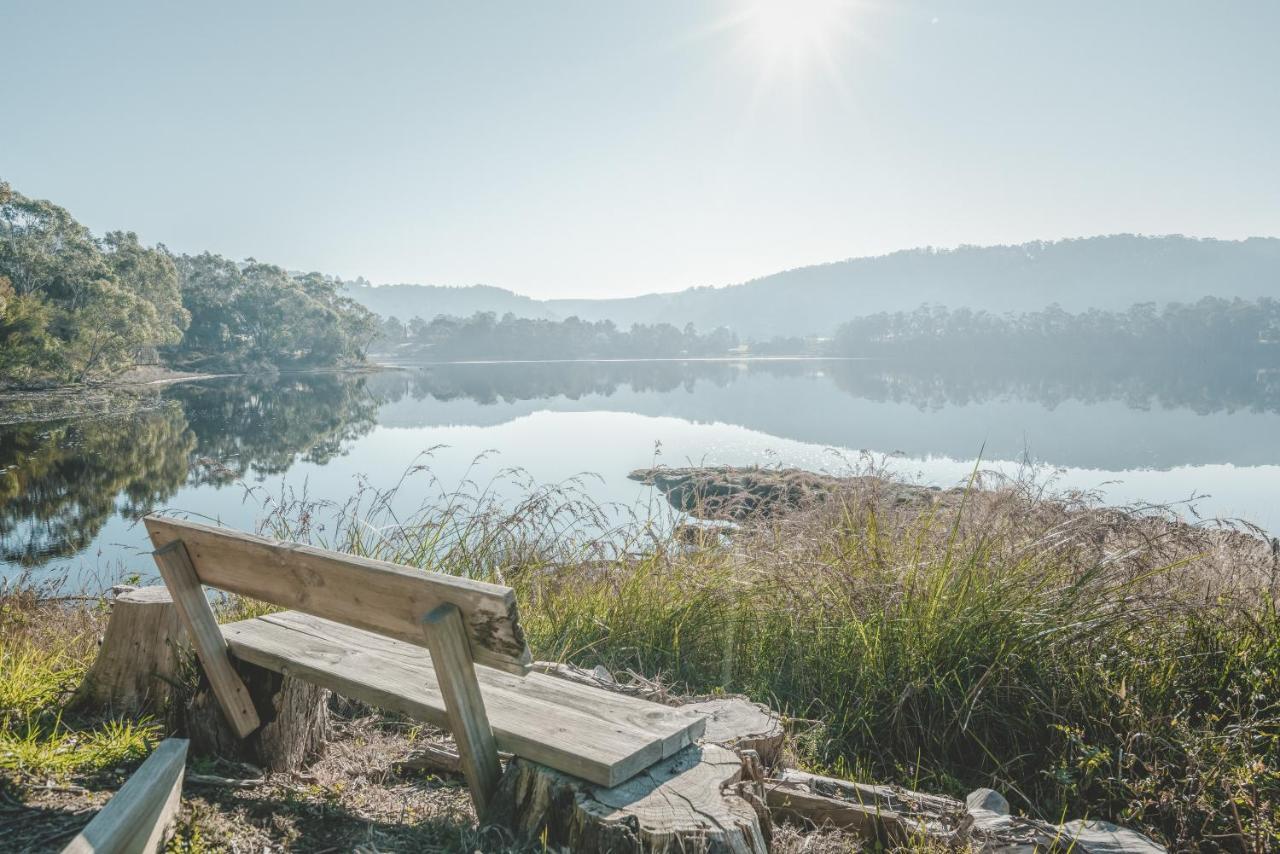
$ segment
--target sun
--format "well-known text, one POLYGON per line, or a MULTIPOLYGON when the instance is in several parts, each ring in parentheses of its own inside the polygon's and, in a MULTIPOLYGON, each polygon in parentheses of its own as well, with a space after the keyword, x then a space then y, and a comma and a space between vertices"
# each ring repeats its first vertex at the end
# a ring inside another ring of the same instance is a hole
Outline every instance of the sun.
POLYGON ((849 32, 854 9, 852 0, 748 0, 737 19, 752 53, 757 60, 770 67, 785 65, 800 71, 811 64, 829 62, 833 51, 849 32))

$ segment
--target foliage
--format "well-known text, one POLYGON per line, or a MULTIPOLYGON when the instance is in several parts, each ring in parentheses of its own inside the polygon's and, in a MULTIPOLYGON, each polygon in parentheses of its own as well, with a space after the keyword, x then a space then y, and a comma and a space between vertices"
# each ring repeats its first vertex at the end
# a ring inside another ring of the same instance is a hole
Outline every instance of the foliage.
POLYGON ((42 600, 40 591, 26 584, 0 588, 0 772, 7 776, 45 777, 111 768, 123 761, 143 758, 159 735, 160 728, 149 720, 64 720, 62 702, 84 675, 96 651, 97 629, 95 612, 65 608, 42 600))
POLYGON ((0 381, 25 385, 80 382, 110 375, 160 351, 178 365, 238 369, 258 366, 311 367, 361 361, 377 327, 372 313, 340 292, 340 281, 314 273, 299 276, 251 259, 242 264, 211 254, 173 257, 164 246, 144 247, 134 233, 115 231, 98 238, 62 208, 47 201, 29 199, 0 182, 0 381))
POLYGON ((80 382, 92 376, 108 374, 128 364, 144 349, 177 342, 188 317, 180 302, 176 268, 163 248, 145 249, 132 233, 112 232, 99 240, 63 209, 47 201, 30 199, 0 184, 0 315, 0 378, 23 383, 43 381, 80 382))
POLYGON ((259 365, 282 367, 311 367, 361 361, 377 329, 373 314, 339 292, 339 281, 314 273, 295 277, 280 267, 251 260, 242 265, 208 252, 195 256, 182 256, 176 260, 181 276, 183 301, 192 321, 180 344, 169 351, 175 363, 187 366, 237 368, 259 365))
POLYGON ((441 315, 428 322, 416 316, 406 325, 393 316, 381 322, 378 344, 381 349, 398 349, 401 353, 428 358, 434 361, 488 360, 619 359, 725 356, 738 345, 737 336, 723 326, 703 335, 690 324, 681 329, 667 323, 635 324, 628 330, 620 330, 610 321, 592 322, 570 317, 562 321, 522 318, 509 313, 499 318, 493 312, 479 312, 466 318, 441 315))
POLYGON ((840 327, 827 349, 832 355, 885 356, 914 363, 1013 363, 1018 370, 1052 377, 1064 366, 1104 366, 1108 371, 1157 372, 1172 363, 1255 368, 1280 366, 1280 300, 1265 298, 1254 300, 1205 298, 1193 304, 1171 303, 1159 308, 1153 303, 1138 304, 1121 313, 1095 310, 1072 314, 1056 306, 1032 313, 997 315, 982 311, 923 306, 911 312, 869 315, 849 321, 840 327))

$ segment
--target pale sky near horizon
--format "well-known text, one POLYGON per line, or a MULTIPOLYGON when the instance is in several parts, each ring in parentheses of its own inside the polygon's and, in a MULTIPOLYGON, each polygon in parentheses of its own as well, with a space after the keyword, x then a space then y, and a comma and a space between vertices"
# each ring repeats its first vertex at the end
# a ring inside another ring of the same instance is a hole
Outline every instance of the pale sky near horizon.
POLYGON ((56 201, 97 232, 126 228, 180 252, 210 251, 384 283, 493 284, 537 297, 617 296, 737 282, 787 268, 923 245, 991 244, 1119 232, 1227 237, 1280 234, 1280 0, 1078 0, 1068 3, 1021 0, 649 0, 645 2, 225 2, 217 4, 0 1, 0 177, 25 194, 56 201))

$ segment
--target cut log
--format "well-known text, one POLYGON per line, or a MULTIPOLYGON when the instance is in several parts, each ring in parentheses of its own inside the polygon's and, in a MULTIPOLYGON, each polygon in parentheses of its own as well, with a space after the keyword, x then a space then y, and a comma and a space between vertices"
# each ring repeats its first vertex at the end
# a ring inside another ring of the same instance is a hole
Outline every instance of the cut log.
POLYGON ((241 661, 233 661, 233 667, 245 686, 262 725, 243 740, 226 720, 221 707, 205 677, 185 708, 184 722, 193 755, 201 755, 248 763, 277 772, 296 771, 323 753, 330 732, 329 707, 330 693, 327 689, 241 661))
POLYGON ((489 816, 492 823, 504 825, 524 840, 545 840, 548 846, 565 846, 572 851, 628 852, 707 852, 711 854, 766 854, 766 842, 754 807, 735 790, 741 771, 741 760, 734 752, 715 745, 691 746, 613 788, 601 787, 519 758, 511 762, 498 788, 489 816))
POLYGON ((97 657, 72 700, 72 707, 105 709, 114 715, 133 717, 145 711, 159 711, 165 707, 172 695, 181 660, 180 648, 186 641, 179 613, 165 586, 122 589, 112 601, 110 617, 97 657))
POLYGON ((784 739, 784 730, 779 715, 766 706, 741 698, 721 698, 703 702, 681 705, 681 710, 708 717, 702 741, 727 747, 736 751, 755 750, 765 767, 772 767, 777 761, 784 739))

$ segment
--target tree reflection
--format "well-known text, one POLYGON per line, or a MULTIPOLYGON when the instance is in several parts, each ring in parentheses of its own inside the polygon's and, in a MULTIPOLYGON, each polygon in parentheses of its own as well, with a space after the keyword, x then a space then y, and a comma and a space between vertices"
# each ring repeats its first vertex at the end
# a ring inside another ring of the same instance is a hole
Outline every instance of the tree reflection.
POLYGON ((215 383, 192 383, 175 387, 171 396, 181 402, 191 429, 196 436, 198 461, 216 461, 217 467, 202 466, 192 477, 204 482, 243 477, 251 473, 259 476, 283 473, 299 460, 322 465, 343 452, 345 444, 371 430, 376 422, 377 401, 369 394, 364 376, 337 374, 301 374, 262 378, 243 378, 215 383))
POLYGON ((168 399, 142 401, 134 411, 115 416, 0 426, 0 561, 33 566, 84 551, 114 514, 134 519, 169 500, 184 484, 219 485, 250 474, 281 474, 299 460, 323 464, 342 452, 346 443, 372 428, 377 407, 362 378, 340 375, 307 375, 288 378, 226 381, 175 386, 166 392, 168 399))
POLYGON ((470 399, 482 405, 562 397, 573 401, 590 395, 611 396, 624 387, 636 392, 668 393, 679 389, 692 393, 701 385, 725 387, 744 375, 780 378, 826 378, 841 392, 870 401, 905 403, 925 410, 1014 398, 1052 408, 1070 399, 1090 404, 1117 400, 1133 408, 1185 408, 1201 414, 1223 411, 1280 412, 1280 370, 1220 359, 1083 364, 1049 359, 1022 359, 976 366, 964 360, 816 359, 606 362, 564 362, 426 365, 372 376, 369 388, 382 401, 470 399))
POLYGON ((157 410, 71 422, 17 425, 0 431, 0 559, 25 565, 40 564, 51 558, 73 555, 88 546, 109 518, 117 512, 134 517, 171 496, 185 480, 196 441, 178 405, 166 405, 157 410))

